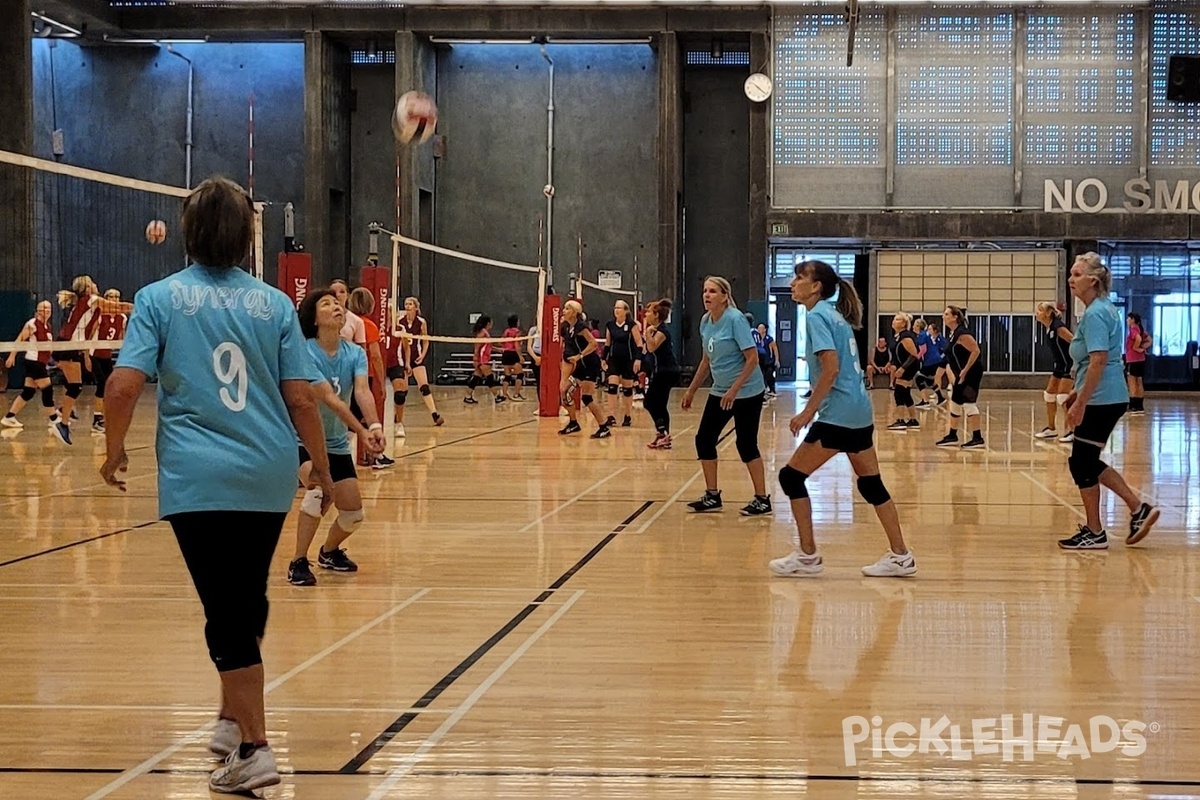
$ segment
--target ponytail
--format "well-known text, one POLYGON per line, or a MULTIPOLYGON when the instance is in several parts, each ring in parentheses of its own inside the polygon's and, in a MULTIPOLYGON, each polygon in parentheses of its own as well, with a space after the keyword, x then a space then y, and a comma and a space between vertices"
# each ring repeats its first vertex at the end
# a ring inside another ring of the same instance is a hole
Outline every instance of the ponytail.
POLYGON ((839 295, 837 306, 838 310, 846 320, 852 329, 857 330, 862 328, 863 305, 860 298, 852 284, 844 279, 839 279, 838 287, 839 295))

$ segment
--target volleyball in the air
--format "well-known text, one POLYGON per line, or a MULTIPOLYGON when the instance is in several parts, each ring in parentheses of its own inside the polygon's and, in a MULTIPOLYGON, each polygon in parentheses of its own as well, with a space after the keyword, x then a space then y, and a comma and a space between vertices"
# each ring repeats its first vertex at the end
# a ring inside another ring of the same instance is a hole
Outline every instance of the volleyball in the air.
POLYGON ((432 98, 424 92, 410 91, 401 96, 394 110, 391 123, 394 134, 398 141, 404 143, 424 143, 432 136, 437 122, 437 108, 432 98))
POLYGON ((166 226, 164 222, 160 220, 153 220, 146 226, 145 235, 148 242, 155 245, 160 244, 166 239, 166 226))

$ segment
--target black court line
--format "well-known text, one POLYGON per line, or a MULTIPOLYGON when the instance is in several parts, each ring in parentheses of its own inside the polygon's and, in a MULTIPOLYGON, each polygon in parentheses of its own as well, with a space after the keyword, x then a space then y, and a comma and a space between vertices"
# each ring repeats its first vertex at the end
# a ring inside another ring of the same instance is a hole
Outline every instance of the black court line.
POLYGON ((80 545, 100 540, 123 533, 147 527, 161 522, 161 520, 154 520, 144 523, 119 529, 95 536, 70 542, 56 547, 1 562, 0 567, 4 567, 38 557, 71 548, 80 545))
MULTIPOLYGON (((558 770, 546 769, 473 770, 469 769, 416 770, 409 773, 414 777, 461 778, 495 777, 508 778, 556 778, 610 780, 675 780, 777 783, 811 782, 828 783, 848 783, 852 782, 882 784, 906 783, 996 785, 1020 786, 1025 785, 1185 787, 1200 787, 1200 780, 1182 780, 1121 778, 1083 778, 1070 776, 1004 775, 969 775, 957 776, 942 774, 860 775, 717 773, 558 770)), ((0 774, 120 774, 126 771, 118 768, 86 768, 52 767, 38 768, 0 767, 0 774)), ((148 774, 208 776, 212 770, 203 768, 158 768, 150 770, 148 774)), ((335 777, 348 775, 340 770, 293 770, 281 774, 302 777, 335 777)), ((384 776, 388 771, 381 769, 352 773, 356 777, 384 776)))
POLYGON ((406 452, 395 456, 396 460, 405 458, 432 450, 500 432, 516 427, 529 424, 536 421, 538 417, 534 417, 529 419, 514 423, 498 428, 466 436, 446 442, 442 442, 426 447, 406 452))
MULTIPOLYGON (((76 546, 96 541, 120 534, 147 527, 163 520, 158 519, 119 529, 95 536, 75 541, 42 551, 0 562, 0 568, 38 557, 50 554, 76 546)), ((495 429, 445 442, 398 456, 397 459, 458 443, 464 441, 488 435, 535 421, 531 419, 495 429)), ((135 449, 148 449, 152 445, 146 445, 135 449)), ((32 500, 40 496, 29 496, 32 500)))
MULTIPOLYGON (((598 554, 629 525, 653 505, 653 501, 645 501, 641 506, 627 517, 573 565, 462 661, 436 683, 419 699, 408 707, 422 710, 430 705, 476 663, 514 630, 552 595, 598 554)), ((420 713, 409 711, 401 715, 397 719, 337 771, 342 774, 355 774, 384 747, 418 717, 420 713)))

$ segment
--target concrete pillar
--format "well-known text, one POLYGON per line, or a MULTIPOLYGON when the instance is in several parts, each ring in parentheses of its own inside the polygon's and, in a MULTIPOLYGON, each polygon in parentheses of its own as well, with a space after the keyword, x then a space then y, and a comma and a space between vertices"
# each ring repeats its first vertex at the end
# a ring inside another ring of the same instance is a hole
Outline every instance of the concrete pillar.
MULTIPOLYGON (((12 341, 33 311, 35 282, 34 217, 35 184, 29 169, 0 163, 0 339, 12 341)), ((0 149, 28 155, 33 153, 33 109, 31 20, 29 0, 8 0, 0 5, 0 99, 0 149)), ((20 369, 11 372, 10 379, 15 385, 20 369)))
MULTIPOLYGON (((34 182, 29 169, 0 164, 0 317, 0 336, 10 339, 19 331, 24 319, 12 321, 10 314, 22 315, 28 302, 18 304, 20 308, 10 306, 21 299, 14 292, 28 300, 34 288, 34 182)), ((0 107, 6 111, 0 115, 0 149, 31 156, 34 151, 34 49, 32 45, 29 0, 11 0, 0 5, 0 77, 0 107)))
MULTIPOLYGON (((771 156, 769 151, 768 108, 770 100, 765 103, 747 103, 750 107, 749 136, 749 238, 748 249, 749 265, 748 300, 759 301, 766 299, 767 229, 767 214, 769 209, 770 197, 768 160, 771 156)), ((750 33, 750 61, 753 66, 771 63, 767 33, 750 33)))
POLYGON ((658 119, 659 227, 658 247, 659 255, 657 283, 659 295, 675 299, 681 297, 681 215, 683 171, 682 91, 681 86, 682 62, 677 33, 664 31, 658 35, 659 91, 658 119))
POLYGON ((351 278, 350 236, 355 235, 367 236, 366 231, 354 232, 350 230, 349 198, 350 184, 350 58, 348 49, 332 40, 322 31, 307 31, 305 37, 305 201, 300 223, 305 231, 304 245, 313 256, 313 283, 320 286, 335 278, 351 278))

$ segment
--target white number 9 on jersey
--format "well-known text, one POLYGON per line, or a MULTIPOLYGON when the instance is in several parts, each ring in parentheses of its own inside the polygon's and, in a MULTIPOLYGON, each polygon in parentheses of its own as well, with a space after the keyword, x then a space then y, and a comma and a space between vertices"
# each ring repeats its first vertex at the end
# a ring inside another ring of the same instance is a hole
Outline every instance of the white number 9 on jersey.
POLYGON ((224 342, 213 351, 213 370, 218 380, 226 385, 219 390, 219 396, 223 404, 232 411, 239 412, 245 408, 247 392, 247 371, 244 353, 236 343, 224 342), (233 392, 229 391, 232 385, 233 392))

